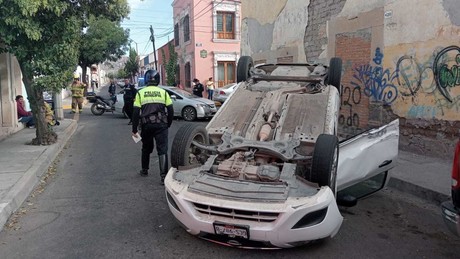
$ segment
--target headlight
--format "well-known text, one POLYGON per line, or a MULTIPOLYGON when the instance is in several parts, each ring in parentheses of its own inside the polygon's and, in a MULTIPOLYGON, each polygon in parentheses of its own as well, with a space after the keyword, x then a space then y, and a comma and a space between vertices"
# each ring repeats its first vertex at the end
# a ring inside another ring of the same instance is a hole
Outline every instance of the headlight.
POLYGON ((209 106, 205 104, 197 104, 196 107, 199 108, 197 107, 202 107, 204 109, 209 109, 209 106))

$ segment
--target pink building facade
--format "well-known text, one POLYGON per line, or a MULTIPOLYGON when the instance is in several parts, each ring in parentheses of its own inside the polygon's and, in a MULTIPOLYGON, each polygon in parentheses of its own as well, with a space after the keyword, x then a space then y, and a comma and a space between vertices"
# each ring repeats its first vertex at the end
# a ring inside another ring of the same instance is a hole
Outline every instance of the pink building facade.
POLYGON ((210 76, 217 86, 222 86, 231 83, 236 82, 236 65, 240 55, 241 25, 241 0, 235 0, 221 1, 213 0, 176 0, 172 2, 174 21, 174 40, 175 50, 178 55, 177 77, 181 84, 187 87, 191 87, 193 78, 199 79, 204 85, 210 76))

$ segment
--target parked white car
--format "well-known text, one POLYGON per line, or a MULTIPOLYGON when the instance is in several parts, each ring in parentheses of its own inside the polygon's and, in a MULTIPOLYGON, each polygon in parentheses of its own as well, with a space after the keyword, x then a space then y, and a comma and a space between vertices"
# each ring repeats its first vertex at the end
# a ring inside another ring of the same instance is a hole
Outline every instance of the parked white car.
POLYGON ((353 206, 359 199, 383 188, 388 179, 388 170, 394 166, 398 152, 399 128, 397 120, 379 128, 370 130, 346 140, 339 141, 337 134, 340 99, 341 59, 333 58, 328 66, 277 64, 267 64, 253 68, 251 57, 242 56, 237 65, 237 81, 242 83, 220 109, 205 129, 198 124, 187 124, 178 131, 173 141, 171 153, 171 167, 165 180, 165 188, 168 205, 173 215, 190 234, 225 245, 239 247, 252 247, 287 248, 302 245, 311 241, 332 237, 338 232, 343 220, 337 205, 353 206))
MULTIPOLYGON (((199 97, 189 92, 176 87, 168 86, 159 86, 168 92, 172 100, 174 109, 174 117, 180 117, 187 121, 193 121, 197 119, 209 118, 213 117, 217 113, 217 109, 214 102, 205 98, 199 97)), ((115 104, 115 110, 119 112, 125 113, 123 109, 124 104, 123 97, 123 93, 119 93, 117 96, 117 101, 115 104)))
POLYGON ((230 83, 232 84, 228 84, 220 88, 215 89, 213 95, 213 100, 222 103, 224 103, 227 99, 241 83, 230 83))

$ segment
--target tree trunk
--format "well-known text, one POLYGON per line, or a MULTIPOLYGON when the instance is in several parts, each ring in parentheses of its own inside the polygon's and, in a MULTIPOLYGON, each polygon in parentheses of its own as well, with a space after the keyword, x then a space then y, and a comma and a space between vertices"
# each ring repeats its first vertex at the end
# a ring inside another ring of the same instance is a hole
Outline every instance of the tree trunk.
POLYGON ((28 97, 29 102, 33 115, 35 123, 36 131, 36 138, 33 139, 31 145, 50 145, 57 142, 57 134, 47 124, 45 117, 45 111, 43 94, 43 90, 33 84, 33 80, 31 76, 29 76, 33 73, 28 73, 24 65, 20 61, 20 65, 23 76, 23 80, 28 97))

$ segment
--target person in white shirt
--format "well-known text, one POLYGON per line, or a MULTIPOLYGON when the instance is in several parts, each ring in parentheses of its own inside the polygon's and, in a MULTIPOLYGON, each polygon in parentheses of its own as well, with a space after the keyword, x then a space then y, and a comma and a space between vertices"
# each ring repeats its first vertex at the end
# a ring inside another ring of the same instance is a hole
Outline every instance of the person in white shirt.
POLYGON ((214 78, 210 77, 207 82, 206 85, 207 87, 208 99, 212 100, 213 99, 214 85, 213 79, 214 78))

